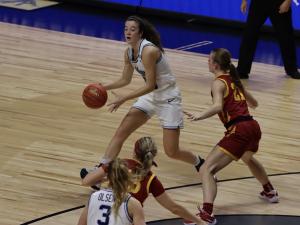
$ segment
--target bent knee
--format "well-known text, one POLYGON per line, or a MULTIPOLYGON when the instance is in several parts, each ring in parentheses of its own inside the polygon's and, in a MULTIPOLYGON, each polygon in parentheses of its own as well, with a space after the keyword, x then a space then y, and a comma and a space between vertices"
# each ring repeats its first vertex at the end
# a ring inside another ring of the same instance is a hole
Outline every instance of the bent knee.
POLYGON ((179 155, 177 151, 168 151, 166 150, 165 152, 168 157, 175 159, 179 158, 179 155))
POLYGON ((207 163, 205 162, 201 167, 201 174, 207 174, 207 173, 211 174, 215 174, 217 171, 217 166, 212 164, 207 163))
POLYGON ((247 151, 246 151, 241 158, 244 163, 248 165, 249 164, 251 163, 253 159, 253 154, 255 153, 247 151))

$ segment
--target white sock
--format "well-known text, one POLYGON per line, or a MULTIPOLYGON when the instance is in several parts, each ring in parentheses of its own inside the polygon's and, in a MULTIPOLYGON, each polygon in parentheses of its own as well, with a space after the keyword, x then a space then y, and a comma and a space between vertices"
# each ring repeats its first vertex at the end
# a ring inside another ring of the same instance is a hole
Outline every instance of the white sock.
POLYGON ((196 157, 195 164, 193 165, 197 166, 200 162, 200 159, 197 155, 196 157))
POLYGON ((105 164, 107 164, 113 160, 106 158, 102 158, 100 161, 100 163, 105 164))

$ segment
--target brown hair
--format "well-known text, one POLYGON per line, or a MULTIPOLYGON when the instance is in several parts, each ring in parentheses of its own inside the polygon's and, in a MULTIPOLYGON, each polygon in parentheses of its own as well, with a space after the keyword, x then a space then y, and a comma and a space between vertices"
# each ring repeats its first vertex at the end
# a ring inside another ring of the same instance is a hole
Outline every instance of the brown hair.
POLYGON ((244 88, 242 83, 240 79, 237 71, 234 65, 232 64, 231 59, 231 55, 229 51, 227 49, 223 48, 218 48, 213 50, 212 51, 212 55, 213 61, 219 65, 221 70, 227 72, 228 70, 230 75, 232 79, 232 80, 237 88, 239 88, 244 94, 244 88))
POLYGON ((150 170, 152 165, 156 165, 155 161, 154 163, 154 158, 157 154, 157 147, 154 141, 151 137, 142 137, 135 142, 135 147, 134 149, 136 157, 142 164, 142 167, 137 173, 141 175, 142 178, 146 176, 150 170))
POLYGON ((119 209, 119 208, 126 197, 129 189, 130 189, 134 186, 129 170, 125 161, 121 159, 117 158, 116 159, 110 162, 107 169, 107 177, 109 181, 109 185, 110 185, 113 191, 114 201, 113 209, 115 213, 116 217, 119 209))
POLYGON ((160 35, 153 25, 148 21, 146 19, 133 15, 135 16, 132 16, 128 17, 126 21, 134 21, 138 24, 139 28, 139 33, 142 33, 142 38, 143 38, 151 42, 157 46, 163 53, 164 51, 164 50, 161 43, 160 36, 160 35))

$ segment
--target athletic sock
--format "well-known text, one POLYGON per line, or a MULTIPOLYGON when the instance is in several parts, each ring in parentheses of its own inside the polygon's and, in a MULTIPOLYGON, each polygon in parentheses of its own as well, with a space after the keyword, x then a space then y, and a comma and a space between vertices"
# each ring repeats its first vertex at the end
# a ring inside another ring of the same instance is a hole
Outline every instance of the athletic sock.
POLYGON ((199 156, 197 156, 197 158, 194 165, 195 165, 196 170, 199 172, 200 168, 205 161, 204 159, 199 156))
POLYGON ((274 189, 271 183, 269 182, 264 185, 263 186, 264 191, 267 193, 273 190, 274 190, 274 189))
POLYGON ((206 211, 210 216, 212 214, 213 210, 213 203, 203 203, 203 210, 206 211))

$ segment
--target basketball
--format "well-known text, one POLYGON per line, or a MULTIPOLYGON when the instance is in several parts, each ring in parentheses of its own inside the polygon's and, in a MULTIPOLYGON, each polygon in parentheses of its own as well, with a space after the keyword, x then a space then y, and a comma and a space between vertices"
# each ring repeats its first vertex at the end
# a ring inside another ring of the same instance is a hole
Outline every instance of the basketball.
POLYGON ((103 86, 101 84, 97 83, 93 83, 86 86, 82 94, 82 97, 83 101, 87 107, 95 109, 102 108, 100 107, 104 106, 107 100, 107 92, 103 86))

